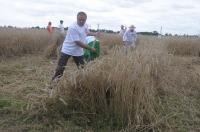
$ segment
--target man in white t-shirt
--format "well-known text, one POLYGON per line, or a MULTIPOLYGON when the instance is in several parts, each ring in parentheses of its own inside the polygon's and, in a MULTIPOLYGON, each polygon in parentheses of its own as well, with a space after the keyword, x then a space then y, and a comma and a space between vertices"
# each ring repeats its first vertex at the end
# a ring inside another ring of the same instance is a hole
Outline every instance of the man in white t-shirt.
POLYGON ((60 33, 64 34, 62 33, 64 33, 64 29, 63 22, 65 21, 61 20, 60 21, 59 27, 60 33))
POLYGON ((66 66, 69 58, 72 56, 77 66, 83 68, 84 62, 83 57, 84 53, 83 48, 86 49, 88 49, 91 53, 95 53, 96 52, 95 48, 91 47, 89 47, 86 43, 86 36, 96 36, 98 37, 100 35, 99 32, 95 33, 89 31, 88 26, 85 22, 86 22, 87 18, 87 14, 84 12, 79 12, 77 15, 77 21, 70 26, 69 26, 67 34, 62 46, 61 53, 61 55, 59 59, 57 68, 56 69, 55 74, 52 79, 52 82, 55 78, 59 78, 62 76, 66 66))
POLYGON ((135 46, 136 41, 137 37, 137 34, 135 30, 135 26, 133 25, 131 25, 128 30, 127 29, 123 36, 123 40, 125 43, 125 52, 127 55, 127 51, 128 52, 134 48, 135 46))

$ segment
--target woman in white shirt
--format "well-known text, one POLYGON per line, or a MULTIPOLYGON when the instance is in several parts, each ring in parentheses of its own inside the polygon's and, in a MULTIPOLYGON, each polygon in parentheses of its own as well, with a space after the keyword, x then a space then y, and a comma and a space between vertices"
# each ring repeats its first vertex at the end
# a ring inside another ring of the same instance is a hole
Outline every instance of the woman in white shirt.
POLYGON ((121 25, 121 27, 119 35, 123 37, 124 34, 126 30, 126 26, 125 28, 124 25, 121 25))

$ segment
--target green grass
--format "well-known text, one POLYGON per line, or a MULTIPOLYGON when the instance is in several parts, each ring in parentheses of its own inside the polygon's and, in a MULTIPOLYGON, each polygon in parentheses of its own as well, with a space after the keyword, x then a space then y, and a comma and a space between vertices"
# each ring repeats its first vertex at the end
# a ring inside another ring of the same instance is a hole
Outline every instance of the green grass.
POLYGON ((5 115, 5 114, 7 115, 9 114, 13 115, 17 114, 21 114, 23 109, 25 109, 27 105, 22 101, 20 101, 8 99, 2 98, 4 99, 0 99, 0 115, 5 115))
MULTIPOLYGON (((42 94, 44 89, 46 88, 50 81, 55 69, 57 63, 57 59, 51 60, 53 59, 45 59, 42 54, 37 55, 28 55, 21 57, 17 57, 6 59, 2 57, 0 64, 0 74, 1 72, 0 81, 0 119, 1 117, 0 124, 0 129, 4 129, 5 132, 10 131, 20 131, 18 132, 25 131, 35 132, 54 131, 72 131, 77 132, 91 129, 84 126, 79 126, 75 124, 80 118, 78 117, 65 118, 61 113, 57 111, 55 107, 47 111, 39 110, 34 111, 30 111, 27 109, 29 105, 28 99, 28 95, 35 94, 42 94)), ((69 60, 69 65, 75 66, 70 61, 69 60)))

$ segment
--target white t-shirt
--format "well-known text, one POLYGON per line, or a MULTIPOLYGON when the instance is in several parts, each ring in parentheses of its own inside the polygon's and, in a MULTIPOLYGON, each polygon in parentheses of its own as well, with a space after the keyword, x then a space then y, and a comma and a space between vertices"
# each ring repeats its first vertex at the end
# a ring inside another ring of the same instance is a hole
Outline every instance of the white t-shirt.
POLYGON ((59 26, 59 29, 62 34, 63 32, 64 34, 64 27, 61 23, 59 26))
POLYGON ((95 41, 95 38, 97 42, 98 40, 94 37, 96 36, 87 36, 86 38, 86 42, 87 44, 93 41, 95 41))
POLYGON ((136 41, 137 37, 137 35, 136 31, 131 32, 130 28, 128 31, 127 29, 123 36, 123 41, 126 41, 131 42, 136 41))
POLYGON ((77 45, 76 45, 75 41, 80 41, 85 44, 86 44, 86 37, 89 32, 88 25, 85 23, 81 28, 77 23, 76 21, 75 23, 74 23, 70 26, 69 26, 65 40, 62 46, 62 48, 61 52, 62 52, 69 55, 74 56, 82 56, 84 53, 83 48, 77 45))

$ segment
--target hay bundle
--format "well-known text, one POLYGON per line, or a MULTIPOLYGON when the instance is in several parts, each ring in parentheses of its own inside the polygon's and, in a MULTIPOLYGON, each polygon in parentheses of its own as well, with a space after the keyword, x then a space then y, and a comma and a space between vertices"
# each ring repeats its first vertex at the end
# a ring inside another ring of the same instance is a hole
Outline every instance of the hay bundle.
POLYGON ((62 43, 63 43, 64 39, 64 38, 63 34, 61 34, 57 37, 56 42, 55 44, 51 44, 49 47, 48 46, 44 52, 45 57, 48 58, 52 58, 59 57, 62 43))
POLYGON ((89 63, 85 69, 76 71, 63 77, 59 84, 59 86, 52 90, 51 99, 55 100, 48 102, 53 102, 60 98, 64 100, 69 103, 72 101, 74 106, 79 106, 79 110, 86 112, 96 113, 100 113, 105 118, 109 119, 110 117, 115 118, 120 120, 119 124, 140 125, 148 125, 148 123, 155 122, 156 118, 154 110, 152 106, 154 101, 155 91, 160 85, 159 81, 162 77, 165 68, 167 63, 163 57, 164 55, 163 51, 159 49, 157 51, 149 50, 149 48, 143 51, 136 51, 126 56, 121 50, 116 49, 111 52, 109 56, 103 58, 90 63, 89 63))

